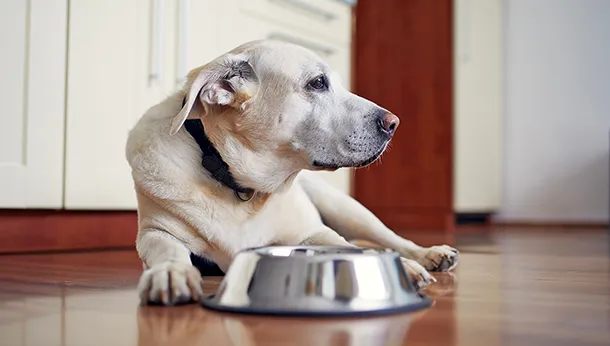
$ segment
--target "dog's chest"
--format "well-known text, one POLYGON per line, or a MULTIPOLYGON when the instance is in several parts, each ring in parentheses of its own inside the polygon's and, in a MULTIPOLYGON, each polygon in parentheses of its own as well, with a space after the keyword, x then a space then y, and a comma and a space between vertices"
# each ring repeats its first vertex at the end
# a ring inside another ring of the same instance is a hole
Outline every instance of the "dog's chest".
POLYGON ((314 233, 318 232, 322 223, 316 209, 299 185, 294 185, 287 193, 269 198, 264 207, 252 214, 247 205, 239 206, 234 209, 232 215, 227 214, 223 223, 231 227, 225 227, 220 237, 225 249, 233 255, 246 248, 275 244, 296 245, 314 233))

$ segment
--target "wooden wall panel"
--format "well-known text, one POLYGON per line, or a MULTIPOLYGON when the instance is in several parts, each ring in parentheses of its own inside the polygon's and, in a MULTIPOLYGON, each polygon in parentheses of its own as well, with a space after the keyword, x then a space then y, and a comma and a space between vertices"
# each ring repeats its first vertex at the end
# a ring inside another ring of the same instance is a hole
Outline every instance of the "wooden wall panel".
POLYGON ((360 0, 355 11, 354 53, 354 91, 388 109, 400 117, 401 123, 388 151, 382 158, 381 163, 355 171, 354 196, 375 213, 390 227, 396 230, 449 230, 453 229, 452 182, 452 143, 453 121, 452 86, 453 82, 452 53, 452 0, 360 0))
POLYGON ((5 253, 86 250, 116 248, 134 248, 137 230, 137 213, 130 211, 102 211, 98 212, 92 211, 43 211, 21 210, 0 211, 0 254, 5 253))

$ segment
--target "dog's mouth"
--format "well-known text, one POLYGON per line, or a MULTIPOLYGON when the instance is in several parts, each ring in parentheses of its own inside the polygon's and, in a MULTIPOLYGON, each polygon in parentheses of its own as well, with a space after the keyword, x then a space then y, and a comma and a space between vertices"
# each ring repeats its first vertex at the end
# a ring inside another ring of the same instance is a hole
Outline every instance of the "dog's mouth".
POLYGON ((353 166, 353 168, 363 168, 371 164, 377 160, 383 153, 388 145, 389 141, 388 141, 384 143, 384 144, 377 153, 376 153, 372 156, 366 160, 358 164, 353 166))
POLYGON ((389 141, 386 141, 376 153, 364 161, 347 164, 343 165, 332 163, 327 163, 320 161, 314 160, 312 165, 317 169, 320 170, 334 171, 340 168, 363 168, 371 164, 377 160, 383 153, 388 145, 389 141))
POLYGON ((340 168, 345 167, 345 166, 334 164, 325 163, 320 161, 314 160, 312 164, 312 166, 319 170, 334 171, 339 169, 340 168))

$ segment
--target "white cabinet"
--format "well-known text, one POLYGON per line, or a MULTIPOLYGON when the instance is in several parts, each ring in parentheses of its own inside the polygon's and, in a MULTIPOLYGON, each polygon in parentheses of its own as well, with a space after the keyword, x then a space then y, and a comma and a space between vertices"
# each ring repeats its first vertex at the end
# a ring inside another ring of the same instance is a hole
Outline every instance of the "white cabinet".
MULTIPOLYGON (((5 0, 0 3, 0 42, 4 48, 0 63, 0 99, 3 109, 0 133, 0 208, 53 208, 105 210, 136 209, 136 202, 130 170, 124 154, 128 132, 143 113, 181 86, 188 71, 249 40, 269 38, 302 44, 316 51, 340 73, 349 88, 351 7, 335 0, 229 0, 225 1, 203 0, 5 0)), ((349 192, 349 170, 341 170, 333 173, 319 173, 340 189, 349 192)))
POLYGON ((0 117, 0 208, 61 208, 63 193, 63 159, 66 41, 67 19, 67 0, 2 0, 0 4, 0 43, 2 50, 0 57, 0 102, 2 109, 0 117))
POLYGON ((238 0, 240 4, 240 8, 241 12, 268 22, 274 22, 283 26, 297 31, 306 32, 319 37, 324 37, 329 40, 340 43, 349 44, 351 33, 351 7, 346 5, 340 1, 318 0, 238 0))
POLYGON ((454 0, 455 15, 454 90, 455 109, 454 115, 454 207, 456 212, 493 212, 500 208, 501 196, 502 144, 502 0, 454 0))
POLYGON ((174 79, 172 75, 174 43, 175 10, 165 1, 136 0, 132 1, 112 0, 71 0, 68 42, 68 68, 66 119, 65 207, 69 209, 133 209, 136 205, 130 169, 125 158, 125 145, 128 132, 146 109, 164 98, 174 86, 174 79))
POLYGON ((178 55, 185 57, 185 70, 177 71, 181 76, 191 69, 199 66, 248 41, 263 39, 272 39, 291 42, 302 45, 316 52, 341 74, 346 86, 350 87, 351 13, 351 7, 338 1, 328 0, 305 1, 301 0, 243 0, 211 1, 181 0, 179 6, 180 36, 178 40, 186 42, 185 47, 181 47, 178 55), (329 15, 331 19, 324 18, 329 15), (200 19, 206 16, 206 20, 200 19))

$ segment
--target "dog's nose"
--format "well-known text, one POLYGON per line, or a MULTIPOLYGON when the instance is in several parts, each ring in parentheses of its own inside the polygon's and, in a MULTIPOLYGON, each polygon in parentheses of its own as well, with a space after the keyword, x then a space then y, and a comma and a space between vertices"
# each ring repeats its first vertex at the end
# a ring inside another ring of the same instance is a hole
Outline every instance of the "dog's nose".
POLYGON ((395 115, 391 113, 388 113, 384 114, 381 121, 381 125, 384 131, 389 134, 392 135, 396 130, 400 122, 399 118, 395 115))

